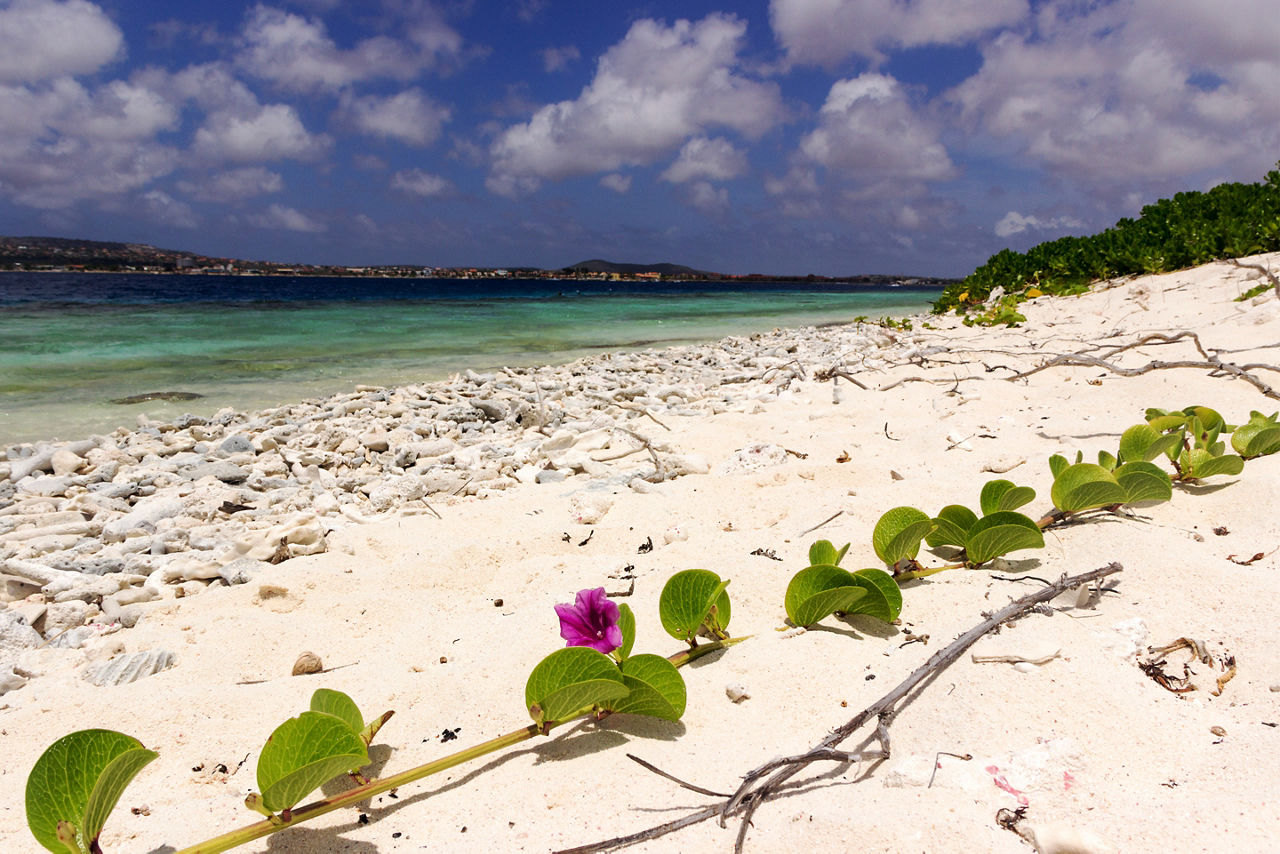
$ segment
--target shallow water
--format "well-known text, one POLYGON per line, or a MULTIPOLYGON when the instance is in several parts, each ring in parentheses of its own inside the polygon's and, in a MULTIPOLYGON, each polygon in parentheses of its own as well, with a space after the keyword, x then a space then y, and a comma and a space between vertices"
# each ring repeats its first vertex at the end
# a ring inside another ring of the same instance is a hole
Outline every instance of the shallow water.
POLYGON ((45 438, 71 439, 135 424, 138 414, 170 419, 187 412, 206 416, 225 406, 247 411, 352 389, 357 384, 390 385, 441 379, 458 370, 559 364, 587 354, 715 340, 729 335, 926 311, 937 289, 848 286, 596 283, 505 280, 487 281, 0 273, 0 445, 45 438), (201 395, 199 399, 118 405, 112 400, 169 390, 201 395))

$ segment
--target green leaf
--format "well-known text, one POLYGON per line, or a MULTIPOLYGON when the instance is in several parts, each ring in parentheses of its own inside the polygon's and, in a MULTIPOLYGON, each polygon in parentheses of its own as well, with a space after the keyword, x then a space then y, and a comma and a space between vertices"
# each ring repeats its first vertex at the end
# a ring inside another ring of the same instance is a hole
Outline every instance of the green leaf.
POLYGON ((602 705, 626 696, 628 692, 620 670, 609 657, 591 648, 578 646, 560 649, 547 656, 532 670, 526 685, 526 705, 534 722, 544 729, 548 724, 563 722, 579 715, 596 705, 602 705))
POLYGON ((677 639, 692 643, 705 625, 713 636, 724 637, 731 614, 730 602, 725 589, 730 581, 720 579, 716 573, 703 569, 691 569, 675 573, 666 584, 659 598, 659 614, 664 630, 677 639))
POLYGON ((1163 433, 1185 427, 1188 422, 1188 417, 1182 413, 1168 413, 1163 410, 1148 409, 1147 414, 1147 420, 1149 425, 1156 430, 1163 433))
POLYGON ((933 522, 925 513, 913 507, 902 506, 891 509, 883 514, 878 521, 873 531, 873 546, 877 555, 886 565, 891 566, 905 558, 915 558, 919 551, 921 540, 933 529, 933 522))
POLYGON ((1055 480, 1060 476, 1061 472, 1067 468, 1070 464, 1064 456, 1056 454, 1049 457, 1049 464, 1051 472, 1055 480))
POLYGON ((348 724, 351 729, 358 734, 364 729, 364 722, 361 714, 356 704, 349 696, 342 692, 330 689, 316 689, 311 699, 310 706, 311 711, 326 713, 338 718, 348 724))
POLYGON ((854 582, 866 591, 867 595, 855 602, 851 608, 837 609, 849 613, 865 614, 887 622, 895 620, 900 615, 903 601, 900 587, 890 574, 880 569, 867 568, 852 572, 854 582))
POLYGON ((1107 451, 1101 450, 1098 454, 1098 465, 1107 470, 1111 471, 1115 469, 1118 463, 1118 459, 1107 451))
POLYGON ((1126 505, 1142 502, 1161 502, 1170 500, 1172 493, 1171 479, 1168 473, 1151 462, 1140 460, 1126 463, 1115 470, 1114 475, 1126 493, 1126 505))
POLYGON ((619 606, 619 618, 618 625, 622 634, 622 645, 616 652, 618 659, 623 662, 630 656, 634 645, 636 634, 636 621, 633 611, 627 603, 623 603, 619 606))
POLYGON ((1033 520, 1023 514, 1012 511, 997 511, 980 518, 969 531, 965 546, 966 559, 970 566, 976 566, 1015 550, 1044 547, 1043 534, 1033 520))
POLYGON ((38 842, 49 851, 66 854, 69 848, 59 839, 58 826, 62 821, 74 827, 74 844, 86 853, 95 845, 108 817, 129 783, 139 771, 159 755, 147 749, 136 739, 118 732, 102 729, 90 729, 71 733, 54 742, 38 759, 27 780, 26 807, 28 826, 38 842))
POLYGON ((1033 488, 1027 487, 1020 487, 1005 479, 996 479, 990 481, 983 486, 980 497, 980 506, 983 516, 1000 511, 1012 511, 1034 500, 1036 494, 1033 488))
POLYGON ((963 548, 968 529, 977 521, 977 516, 968 508, 961 505, 948 505, 942 509, 932 521, 935 527, 924 539, 930 548, 948 545, 963 548))
POLYGON ((614 712, 650 716, 672 721, 680 720, 685 710, 687 695, 684 681, 674 664, 662 656, 650 654, 641 654, 629 658, 621 664, 622 678, 630 693, 617 700, 611 701, 604 706, 614 712))
POLYGON ((837 551, 832 543, 826 540, 819 540, 809 547, 809 565, 833 565, 838 566, 851 545, 847 543, 837 551))
POLYGON ((329 780, 358 769, 369 762, 367 747, 357 730, 352 730, 347 721, 324 712, 307 711, 282 723, 269 737, 260 754, 257 771, 257 783, 261 790, 263 806, 273 813, 296 806, 304 797, 329 780))
POLYGON ((1231 436, 1231 445, 1243 458, 1254 458, 1275 453, 1280 450, 1280 426, 1277 422, 1280 412, 1267 416, 1254 410, 1250 415, 1250 421, 1238 427, 1231 436))
POLYGON ((1239 475, 1243 470, 1244 462, 1241 457, 1233 454, 1227 455, 1214 455, 1202 448, 1193 448, 1182 455, 1181 459, 1184 476, 1193 479, 1201 479, 1219 475, 1239 475))
POLYGON ((1127 495, 1124 489, 1110 472, 1095 464, 1087 463, 1076 463, 1065 468, 1056 476, 1051 492, 1052 504, 1060 510, 1073 513, 1085 510, 1121 504, 1126 501, 1127 495))
POLYGON ((1149 424, 1138 424, 1126 429, 1120 438, 1118 457, 1121 463, 1140 461, 1151 461, 1167 450, 1166 443, 1172 446, 1178 444, 1178 436, 1163 434, 1149 424))
POLYGON ((836 611, 849 612, 858 601, 868 595, 868 590, 855 582, 852 574, 834 565, 815 565, 800 571, 791 579, 784 597, 784 605, 789 619, 795 626, 809 626, 836 611))

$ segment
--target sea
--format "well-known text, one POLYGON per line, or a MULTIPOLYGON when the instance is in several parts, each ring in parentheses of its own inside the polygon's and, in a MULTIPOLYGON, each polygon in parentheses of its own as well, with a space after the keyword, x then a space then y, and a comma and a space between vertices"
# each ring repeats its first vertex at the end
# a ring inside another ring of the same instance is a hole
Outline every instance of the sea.
POLYGON ((186 412, 206 417, 225 407, 249 411, 352 390, 358 385, 391 386, 444 379, 459 371, 562 364, 586 355, 701 342, 771 330, 901 316, 926 311, 940 290, 928 287, 786 282, 625 282, 529 279, 373 278, 0 272, 0 446, 45 439, 71 440, 138 424, 138 415, 170 420, 186 412), (171 391, 200 397, 119 404, 128 398, 171 391))

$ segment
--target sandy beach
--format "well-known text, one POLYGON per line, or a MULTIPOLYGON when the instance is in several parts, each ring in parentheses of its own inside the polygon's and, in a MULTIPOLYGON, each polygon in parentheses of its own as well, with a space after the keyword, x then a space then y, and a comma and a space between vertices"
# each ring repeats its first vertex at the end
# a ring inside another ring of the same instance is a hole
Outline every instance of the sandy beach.
MULTIPOLYGON (((816 539, 851 544, 845 567, 877 567, 870 532, 889 507, 976 504, 982 483, 1000 476, 1037 490, 1029 515, 1050 510, 1050 454, 1097 456, 1152 407, 1212 406, 1234 425, 1280 407, 1255 384, 1200 368, 1137 370, 1154 361, 1203 360, 1191 338, 1107 353, 1153 333, 1194 332, 1205 351, 1235 365, 1280 365, 1280 304, 1274 292, 1236 303, 1260 273, 1220 262, 1191 270, 1104 283, 1085 296, 1029 300, 1020 328, 968 328, 955 317, 915 317, 910 331, 861 325, 769 332, 708 345, 596 357, 562 367, 463 376, 428 386, 368 390, 267 412, 148 424, 83 443, 25 446, 0 463, 1 684, 0 851, 37 851, 23 812, 26 773, 58 736, 92 726, 124 731, 160 753, 127 790, 101 838, 105 852, 171 852, 256 820, 245 806, 263 740, 322 686, 348 692, 367 715, 396 710, 374 742, 375 775, 391 774, 528 725, 523 686, 532 666, 562 644, 553 606, 600 585, 637 614, 637 652, 675 653, 682 645, 661 630, 656 605, 665 580, 683 568, 708 568, 731 580, 732 634, 751 638, 684 669, 689 707, 679 724, 625 716, 580 723, 243 847, 257 852, 556 851, 641 831, 717 803, 630 762, 628 752, 681 779, 716 792, 733 792, 744 774, 775 757, 803 753, 991 612, 1055 579, 1118 562, 1124 569, 1092 598, 1072 592, 980 641, 928 684, 893 720, 888 760, 813 764, 751 818, 746 851, 1028 852, 1031 843, 996 823, 997 811, 1027 807, 1023 827, 1041 852, 1273 851, 1280 816, 1274 761, 1280 742, 1280 454, 1248 461, 1242 474, 1175 488, 1170 502, 1049 529, 1044 550, 1015 552, 994 569, 952 570, 904 584, 900 625, 828 618, 806 631, 788 630, 782 595, 816 539), (1177 695, 1139 668, 1149 649, 1189 637, 1237 668, 1216 696, 1208 665, 1192 664, 1202 688, 1177 695), (155 672, 133 682, 102 673, 104 663, 157 650, 155 672), (1112 365, 1060 366, 1009 381, 1063 353, 1103 357, 1112 365), (290 675, 304 650, 320 656, 325 673, 290 675)), ((732 852, 739 823, 702 821, 628 850, 732 852)), ((1272 369, 1250 371, 1266 387, 1280 386, 1272 369)), ((1280 268, 1278 253, 1246 261, 1280 268)))

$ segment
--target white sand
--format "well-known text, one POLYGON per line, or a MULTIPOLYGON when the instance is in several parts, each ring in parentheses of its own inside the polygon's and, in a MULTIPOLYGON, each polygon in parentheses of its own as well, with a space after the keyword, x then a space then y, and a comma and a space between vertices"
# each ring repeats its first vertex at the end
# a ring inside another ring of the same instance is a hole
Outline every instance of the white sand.
MULTIPOLYGON (((378 798, 364 809, 336 812, 241 849, 280 852, 549 851, 641 830, 713 803, 627 761, 628 751, 704 788, 732 791, 742 774, 775 756, 802 752, 888 690, 986 613, 1039 586, 986 571, 950 571, 907 585, 901 627, 829 618, 809 632, 784 634, 783 592, 816 538, 852 543, 846 567, 875 566, 870 532, 882 511, 907 503, 933 514, 950 502, 975 506, 983 482, 1000 475, 1037 489, 1031 515, 1049 510, 1049 454, 1114 450, 1122 429, 1141 420, 1146 406, 1211 405, 1234 424, 1280 407, 1247 383, 1184 368, 1122 378, 1098 367, 1051 369, 1014 383, 998 365, 1035 366, 1051 355, 1127 343, 1146 333, 1191 330, 1229 361, 1279 363, 1280 309, 1274 294, 1253 304, 1231 301, 1248 286, 1243 271, 1222 264, 1127 282, 1080 298, 1034 300, 1023 329, 971 329, 934 317, 939 362, 857 374, 871 391, 811 379, 739 411, 649 425, 672 447, 707 456, 714 473, 658 484, 647 494, 579 479, 436 504, 443 518, 420 516, 336 531, 326 554, 285 561, 248 585, 156 604, 135 628, 104 637, 93 655, 166 647, 178 654, 175 667, 130 685, 98 689, 79 678, 82 651, 45 650, 45 674, 5 699, 21 701, 0 713, 5 761, 0 777, 0 852, 37 850, 25 826, 23 791, 27 772, 49 742, 80 727, 119 728, 161 753, 127 791, 102 837, 107 852, 150 852, 183 847, 256 820, 244 806, 261 744, 277 723, 303 710, 318 686, 348 691, 366 714, 397 710, 374 744, 390 774, 529 724, 522 695, 529 669, 560 644, 553 606, 585 587, 627 588, 611 575, 633 564, 639 651, 669 654, 680 647, 659 626, 655 605, 664 581, 677 570, 703 566, 731 579, 732 632, 752 639, 684 670, 690 703, 680 724, 620 717, 571 727, 378 798), (715 474, 735 450, 772 442, 798 454, 756 472, 715 474), (574 522, 574 499, 587 495, 612 502, 596 525, 574 522), (303 678, 288 675, 303 649, 342 669, 303 678), (725 696, 728 683, 742 683, 751 696, 737 705, 725 696), (938 380, 877 390, 908 376, 938 380), (285 597, 261 598, 267 584, 287 588, 285 597), (1005 476, 983 471, 1023 460, 1005 476), (903 645, 906 629, 930 641, 903 645), (750 552, 775 549, 779 562, 750 552)), ((1031 616, 976 645, 976 654, 1062 655, 1029 672, 964 656, 901 711, 892 726, 892 759, 858 768, 823 763, 798 776, 801 787, 760 807, 747 838, 747 851, 1027 851, 1027 844, 995 823, 997 809, 1019 805, 994 777, 1025 793, 1030 826, 1076 830, 1102 841, 1080 851, 1275 851, 1280 802, 1275 761, 1280 749, 1280 524, 1280 455, 1247 462, 1243 475, 1176 490, 1171 503, 1051 531, 1044 550, 1012 554, 1011 569, 1049 579, 1120 561, 1119 587, 1093 608, 1031 616), (1169 693, 1140 671, 1121 631, 1139 621, 1142 649, 1187 636, 1236 657, 1239 672, 1219 696, 1169 693), (926 785, 938 751, 974 756, 970 762, 942 755, 931 786, 926 785)), ((632 851, 731 851, 737 826, 706 821, 632 851)), ((1128 366, 1200 356, 1186 343, 1128 352, 1116 360, 1128 366)), ((1259 378, 1280 387, 1280 375, 1258 370, 1259 378)))

